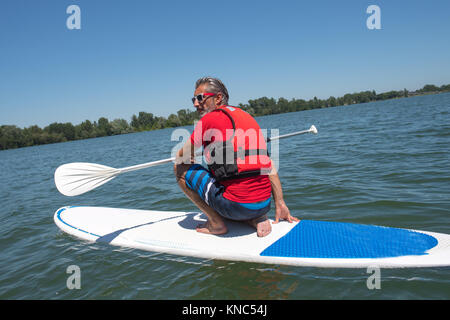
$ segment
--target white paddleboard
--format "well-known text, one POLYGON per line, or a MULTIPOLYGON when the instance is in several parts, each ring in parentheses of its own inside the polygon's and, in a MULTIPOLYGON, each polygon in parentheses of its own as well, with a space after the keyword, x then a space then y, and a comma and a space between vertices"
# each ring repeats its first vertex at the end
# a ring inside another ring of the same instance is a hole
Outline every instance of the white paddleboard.
POLYGON ((71 206, 59 208, 55 213, 54 221, 61 230, 78 238, 94 242, 104 242, 112 245, 200 258, 299 266, 347 268, 366 268, 373 265, 382 268, 424 267, 450 266, 450 235, 423 231, 347 223, 323 221, 302 220, 297 223, 289 223, 285 221, 272 225, 272 231, 268 236, 261 238, 257 237, 255 229, 244 223, 227 221, 228 233, 220 236, 204 234, 196 231, 196 226, 207 219, 202 213, 192 212, 175 212, 139 210, 97 207, 71 206))

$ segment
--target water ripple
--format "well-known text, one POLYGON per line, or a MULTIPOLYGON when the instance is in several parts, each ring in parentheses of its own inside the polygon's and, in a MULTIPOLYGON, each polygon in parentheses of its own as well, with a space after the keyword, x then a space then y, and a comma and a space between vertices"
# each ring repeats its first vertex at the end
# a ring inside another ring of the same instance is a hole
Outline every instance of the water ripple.
MULTIPOLYGON (((98 189, 78 197, 70 198, 58 194, 53 182, 53 172, 60 164, 78 161, 94 162, 118 168, 170 157, 170 152, 177 142, 170 141, 171 129, 25 148, 0 152, 2 206, 0 210, 0 247, 2 254, 0 265, 0 299, 449 299, 450 268, 389 269, 381 271, 381 290, 368 290, 366 283, 368 276, 366 270, 305 268, 190 258, 80 241, 59 231, 53 221, 53 211, 64 205, 87 205, 143 209, 188 211, 197 209, 182 193, 176 184, 170 164, 121 175, 98 189), (69 290, 66 286, 69 265, 78 265, 81 270, 81 290, 69 290)), ((262 117, 257 119, 262 128, 278 128, 280 134, 301 130, 315 124, 319 131, 319 135, 305 135, 279 141, 279 172, 286 201, 293 215, 303 219, 340 221, 418 229, 450 233, 450 176, 448 168, 450 157, 449 94, 434 95, 262 117)))

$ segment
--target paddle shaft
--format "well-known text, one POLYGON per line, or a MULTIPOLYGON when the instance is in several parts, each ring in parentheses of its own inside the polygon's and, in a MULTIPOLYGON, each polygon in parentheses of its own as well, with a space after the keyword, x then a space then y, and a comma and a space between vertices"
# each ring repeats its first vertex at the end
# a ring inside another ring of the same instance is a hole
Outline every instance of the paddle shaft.
POLYGON ((310 129, 306 130, 304 130, 287 134, 274 137, 270 137, 265 141, 270 142, 272 142, 271 141, 285 138, 298 135, 309 133, 317 133, 317 129, 313 125, 310 129))
MULTIPOLYGON (((134 171, 146 168, 163 164, 175 161, 176 157, 171 157, 173 158, 169 158, 155 161, 142 164, 140 164, 119 169, 117 174, 119 174, 127 172, 134 171)), ((269 137, 266 141, 268 142, 294 136, 308 133, 312 133, 316 134, 318 130, 314 127, 316 126, 311 126, 311 128, 307 130, 304 130, 287 134, 273 137, 269 137)), ((201 151, 200 153, 195 154, 198 156, 202 155, 201 151)))

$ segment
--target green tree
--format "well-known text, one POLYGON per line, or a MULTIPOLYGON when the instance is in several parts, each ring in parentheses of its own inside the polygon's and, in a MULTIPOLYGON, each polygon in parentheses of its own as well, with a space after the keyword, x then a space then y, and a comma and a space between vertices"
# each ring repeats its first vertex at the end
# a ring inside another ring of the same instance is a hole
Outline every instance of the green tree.
POLYGON ((428 84, 424 86, 420 91, 425 93, 426 92, 437 92, 441 90, 436 86, 434 85, 428 84))
POLYGON ((327 106, 331 107, 335 107, 337 105, 337 101, 335 97, 334 96, 330 96, 327 101, 327 106))
POLYGON ((147 130, 151 129, 154 119, 154 117, 152 113, 143 112, 139 112, 138 119, 139 125, 141 129, 147 130))
POLYGON ((84 131, 88 133, 92 133, 94 129, 94 125, 88 120, 83 121, 80 125, 81 129, 84 131))
POLYGON ((95 133, 95 128, 93 124, 89 120, 85 120, 80 124, 76 126, 75 127, 75 135, 77 139, 83 139, 92 138, 96 136, 95 133))
POLYGON ((133 115, 131 119, 130 125, 132 125, 130 126, 136 130, 140 129, 139 128, 139 123, 138 119, 136 115, 133 115))
POLYGON ((129 126, 128 122, 124 119, 114 119, 110 124, 110 128, 112 136, 113 135, 125 134, 128 133, 133 132, 133 129, 129 126))
POLYGON ((98 124, 97 124, 99 135, 100 136, 108 136, 112 135, 112 127, 107 118, 103 117, 102 117, 98 119, 98 124))
POLYGON ((0 127, 0 150, 10 149, 14 148, 18 148, 22 146, 23 140, 23 134, 21 130, 17 126, 13 125, 4 125, 0 127))
POLYGON ((151 128, 153 130, 161 129, 166 127, 166 119, 162 117, 155 117, 154 121, 151 128))
POLYGON ((178 115, 172 114, 170 114, 167 120, 167 126, 170 127, 174 127, 181 126, 181 122, 177 116, 178 115))

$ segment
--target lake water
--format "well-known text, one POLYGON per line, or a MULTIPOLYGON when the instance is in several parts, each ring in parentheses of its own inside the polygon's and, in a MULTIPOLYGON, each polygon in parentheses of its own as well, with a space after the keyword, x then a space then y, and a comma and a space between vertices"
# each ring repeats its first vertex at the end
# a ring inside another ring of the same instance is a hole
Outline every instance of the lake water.
MULTIPOLYGON (((90 192, 77 197, 65 197, 58 192, 53 181, 54 170, 61 164, 72 162, 94 162, 118 168, 170 157, 171 150, 178 142, 170 139, 173 128, 156 131, 0 151, 1 184, 0 233, 0 299, 450 299, 450 268, 381 269, 381 288, 369 290, 366 283, 369 276, 366 269, 322 269, 200 259, 114 247, 104 244, 83 242, 61 232, 53 222, 53 213, 64 205, 82 205, 177 211, 197 210, 195 206, 183 195, 176 185, 171 165, 163 165, 125 174, 90 192), (65 272, 69 265, 78 265, 81 271, 81 290, 69 290, 65 284, 69 275, 65 272)), ((307 129, 313 124, 319 129, 319 135, 307 134, 279 141, 279 171, 286 201, 293 215, 305 219, 351 222, 450 233, 450 93, 260 117, 256 119, 263 128, 277 128, 281 134, 307 129)), ((275 217, 273 208, 269 216, 275 217)))

